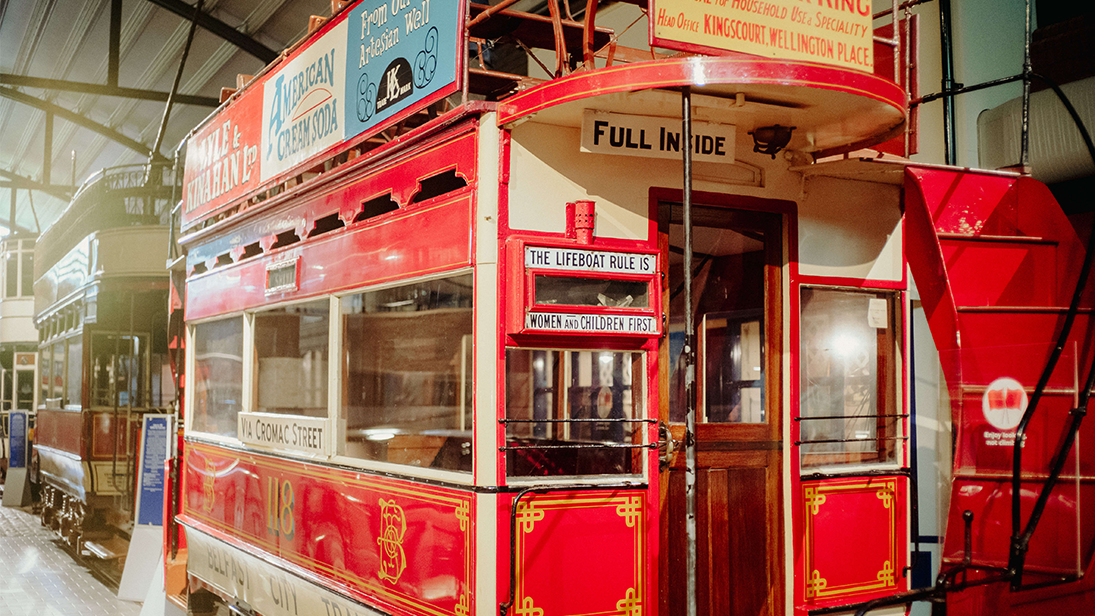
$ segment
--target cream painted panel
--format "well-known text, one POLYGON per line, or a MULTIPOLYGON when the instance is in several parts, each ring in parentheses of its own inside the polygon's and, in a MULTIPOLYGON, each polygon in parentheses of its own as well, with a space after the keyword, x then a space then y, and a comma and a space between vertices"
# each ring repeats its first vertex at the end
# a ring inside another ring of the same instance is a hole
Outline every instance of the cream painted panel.
POLYGON ((98 242, 98 275, 138 274, 167 275, 166 266, 168 256, 168 227, 137 227, 129 229, 118 229, 99 232, 97 236, 98 242))
MULTIPOLYGON (((513 128, 509 191, 509 227, 515 230, 561 233, 565 231, 566 202, 586 199, 596 201, 596 236, 626 239, 646 239, 648 235, 649 189, 655 187, 681 190, 683 183, 682 163, 678 161, 580 152, 580 132, 578 128, 549 125, 530 121, 513 128)), ((796 199, 801 184, 800 176, 786 171, 789 163, 781 156, 774 159, 752 153, 752 140, 744 131, 739 129, 735 156, 745 164, 696 163, 693 170, 693 190, 754 196, 777 199, 796 199)))
POLYGON ((819 177, 806 179, 798 216, 799 273, 805 275, 900 281, 903 269, 900 188, 892 185, 819 177))

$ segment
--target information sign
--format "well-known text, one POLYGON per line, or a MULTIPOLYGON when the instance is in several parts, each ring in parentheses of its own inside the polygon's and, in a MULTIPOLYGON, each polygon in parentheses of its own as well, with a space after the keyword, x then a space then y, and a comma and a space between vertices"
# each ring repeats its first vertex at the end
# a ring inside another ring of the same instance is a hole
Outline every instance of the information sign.
POLYGON ((9 468, 26 468, 28 438, 27 431, 27 413, 24 411, 11 411, 9 415, 9 439, 10 447, 9 468))
POLYGON ((655 273, 656 261, 655 255, 649 254, 586 250, 580 249, 525 246, 525 267, 571 271, 640 274, 652 275, 655 273))
MULTIPOLYGON (((581 151, 605 154, 647 157, 679 160, 682 155, 682 129, 680 119, 621 114, 592 110, 584 110, 581 140, 581 151)), ((732 125, 692 121, 693 161, 726 163, 734 161, 736 127, 732 125)))
POLYGON ((874 71, 873 53, 872 4, 869 0, 650 0, 651 43, 656 46, 691 51, 728 50, 775 58, 820 62, 868 72, 874 71))
POLYGON ((531 312, 526 315, 526 329, 531 330, 595 333, 628 334, 656 334, 658 331, 656 319, 650 316, 630 315, 580 314, 535 312, 531 312))
POLYGON ((143 415, 143 421, 140 456, 138 462, 139 486, 136 505, 137 509, 136 524, 162 526, 163 516, 165 475, 165 461, 171 454, 171 445, 172 429, 174 417, 170 415, 149 415, 143 415))
POLYGON ((329 453, 327 448, 329 420, 321 418, 263 413, 248 413, 242 412, 237 414, 238 420, 237 433, 240 440, 245 443, 279 449, 287 449, 325 457, 329 453))

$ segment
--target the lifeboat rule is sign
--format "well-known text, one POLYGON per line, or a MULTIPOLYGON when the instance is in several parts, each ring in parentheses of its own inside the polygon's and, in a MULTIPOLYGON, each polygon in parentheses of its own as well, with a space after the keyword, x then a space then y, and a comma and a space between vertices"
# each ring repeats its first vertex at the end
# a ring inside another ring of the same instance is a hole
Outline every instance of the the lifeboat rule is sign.
POLYGON ((729 50, 774 58, 820 62, 873 73, 872 0, 650 0, 651 43, 656 46, 691 51, 729 50))

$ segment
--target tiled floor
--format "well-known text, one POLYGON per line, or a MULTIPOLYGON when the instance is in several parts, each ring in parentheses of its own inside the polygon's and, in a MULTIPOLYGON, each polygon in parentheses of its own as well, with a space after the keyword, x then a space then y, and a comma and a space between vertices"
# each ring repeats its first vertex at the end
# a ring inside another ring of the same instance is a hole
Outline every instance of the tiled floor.
POLYGON ((0 507, 0 616, 137 616, 141 610, 141 604, 118 599, 113 592, 92 576, 88 570, 76 562, 54 542, 54 535, 40 526, 37 516, 20 509, 0 507))

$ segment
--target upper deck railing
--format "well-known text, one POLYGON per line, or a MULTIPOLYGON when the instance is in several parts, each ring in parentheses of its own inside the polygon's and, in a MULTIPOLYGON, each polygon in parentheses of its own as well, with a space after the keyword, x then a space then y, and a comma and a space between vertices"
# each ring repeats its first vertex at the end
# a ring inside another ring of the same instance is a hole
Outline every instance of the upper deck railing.
POLYGON ((81 186, 65 209, 55 222, 42 232, 37 244, 38 252, 35 262, 35 279, 39 278, 61 259, 81 240, 96 231, 110 228, 149 225, 164 226, 170 223, 170 211, 176 175, 173 166, 168 163, 128 165, 104 168, 89 177, 81 186))

